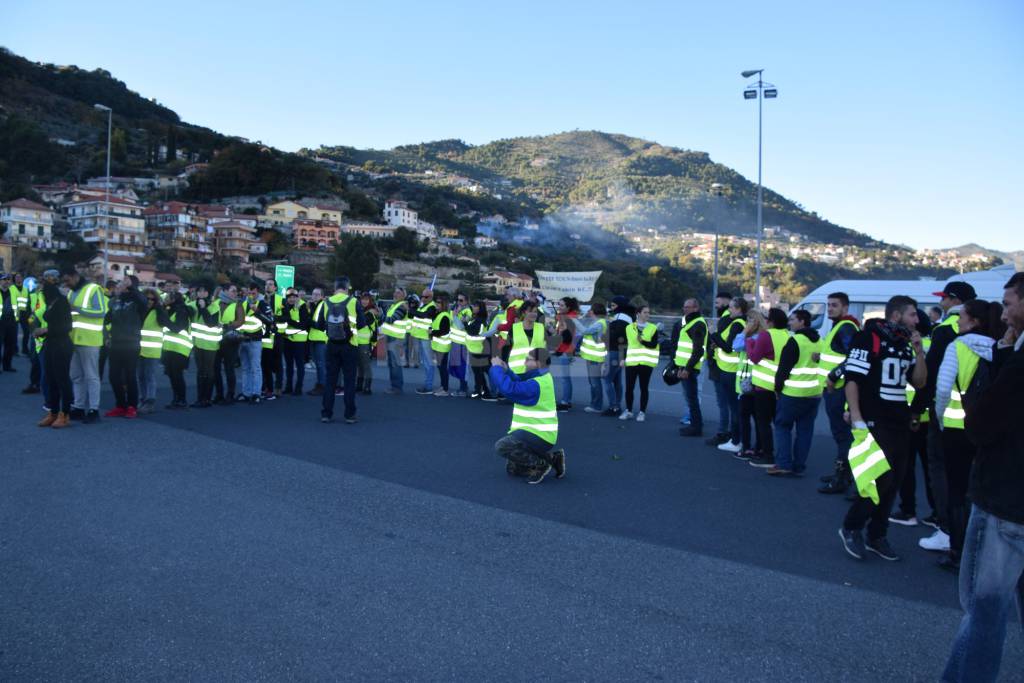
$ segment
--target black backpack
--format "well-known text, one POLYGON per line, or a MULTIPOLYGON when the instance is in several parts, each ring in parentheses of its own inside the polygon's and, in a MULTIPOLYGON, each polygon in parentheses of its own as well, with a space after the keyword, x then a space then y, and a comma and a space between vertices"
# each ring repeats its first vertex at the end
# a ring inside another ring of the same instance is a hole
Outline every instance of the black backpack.
POLYGON ((974 414, 976 406, 982 392, 986 390, 991 384, 991 362, 984 359, 980 359, 973 377, 966 390, 959 385, 959 378, 956 383, 957 388, 961 393, 961 401, 963 409, 968 419, 974 414))
POLYGON ((340 302, 334 303, 328 300, 326 315, 326 333, 329 341, 336 342, 347 342, 351 340, 353 333, 348 319, 347 308, 347 304, 353 298, 350 296, 340 302))

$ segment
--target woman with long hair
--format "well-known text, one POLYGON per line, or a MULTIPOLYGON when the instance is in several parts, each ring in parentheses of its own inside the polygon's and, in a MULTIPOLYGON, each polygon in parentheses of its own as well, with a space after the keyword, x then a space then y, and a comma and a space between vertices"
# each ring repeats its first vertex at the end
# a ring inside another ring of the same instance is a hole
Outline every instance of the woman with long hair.
POLYGON ((487 373, 490 365, 489 338, 495 332, 487 330, 489 313, 486 302, 478 301, 472 305, 472 317, 465 323, 466 343, 469 365, 473 373, 474 381, 474 388, 469 397, 489 401, 494 400, 489 390, 487 380, 487 373))
POLYGON ((752 466, 761 467, 771 467, 774 463, 774 445, 773 424, 776 410, 775 373, 783 347, 789 338, 787 315, 780 309, 771 307, 765 321, 765 330, 758 333, 756 339, 746 338, 746 351, 752 366, 751 375, 754 422, 759 446, 755 455, 749 461, 752 466))
POLYGON ((659 358, 659 346, 658 342, 659 332, 657 325, 649 321, 650 309, 645 303, 637 306, 636 321, 626 327, 627 349, 625 359, 625 409, 619 417, 620 420, 627 420, 633 417, 632 409, 633 405, 634 388, 638 380, 640 387, 640 397, 639 410, 636 416, 636 422, 644 422, 649 398, 649 385, 651 376, 659 358))

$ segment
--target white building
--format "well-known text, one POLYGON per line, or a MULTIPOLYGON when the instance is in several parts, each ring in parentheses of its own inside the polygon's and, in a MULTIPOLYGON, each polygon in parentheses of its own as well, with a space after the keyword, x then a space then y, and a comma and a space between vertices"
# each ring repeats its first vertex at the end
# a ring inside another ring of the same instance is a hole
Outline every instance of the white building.
POLYGON ((413 228, 419 237, 433 241, 437 239, 438 233, 437 228, 432 224, 428 222, 420 220, 416 220, 416 226, 413 228))
POLYGON ((474 245, 478 248, 484 248, 488 249, 497 247, 497 240, 491 237, 483 236, 476 236, 474 239, 474 245))
POLYGON ((106 247, 109 256, 143 256, 146 244, 146 231, 143 208, 132 202, 112 196, 109 200, 90 198, 71 202, 66 205, 67 216, 71 231, 79 233, 83 240, 101 251, 106 247))
POLYGON ((0 205, 0 225, 5 226, 6 230, 0 230, 0 234, 5 235, 11 242, 34 245, 39 242, 48 243, 52 240, 53 212, 45 206, 24 198, 20 198, 0 205))
POLYGON ((376 238, 388 238, 393 236, 396 229, 396 226, 358 221, 347 221, 340 225, 340 234, 345 235, 345 234, 365 236, 376 238))
POLYGON ((383 217, 387 224, 396 227, 404 227, 413 230, 417 230, 419 221, 417 212, 408 208, 407 202, 392 200, 386 201, 383 217))

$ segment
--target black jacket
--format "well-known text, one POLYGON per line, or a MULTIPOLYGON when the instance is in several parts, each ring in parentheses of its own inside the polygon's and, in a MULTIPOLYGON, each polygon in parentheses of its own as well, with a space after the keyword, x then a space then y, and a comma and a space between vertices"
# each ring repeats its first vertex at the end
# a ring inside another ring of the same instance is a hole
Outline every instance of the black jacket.
POLYGON ((148 312, 148 302, 145 296, 133 288, 122 293, 111 300, 105 322, 110 324, 109 340, 111 350, 131 350, 140 348, 141 334, 141 329, 148 312))
POLYGON ((46 326, 46 333, 43 349, 44 355, 56 353, 70 353, 73 348, 71 341, 72 322, 71 309, 68 299, 60 293, 59 289, 54 285, 45 285, 43 290, 47 307, 43 315, 46 326))
POLYGON ((809 328, 797 331, 785 344, 781 352, 775 379, 775 391, 781 393, 785 383, 799 359, 799 346, 794 335, 805 335, 812 343, 817 342, 820 338, 818 332, 809 328))
POLYGON ((958 334, 951 325, 940 325, 932 329, 931 343, 926 355, 926 365, 928 369, 928 377, 926 387, 921 391, 916 392, 911 410, 913 414, 920 414, 926 407, 932 411, 931 419, 935 421, 934 408, 934 398, 938 372, 943 360, 947 348, 956 338, 958 334))
POLYGON ((972 470, 968 496, 975 505, 993 515, 1016 524, 1024 524, 1024 431, 1019 427, 1024 421, 1024 346, 1019 350, 1008 349, 997 351, 992 364, 992 383, 980 393, 975 403, 968 412, 965 425, 966 434, 978 447, 972 470))

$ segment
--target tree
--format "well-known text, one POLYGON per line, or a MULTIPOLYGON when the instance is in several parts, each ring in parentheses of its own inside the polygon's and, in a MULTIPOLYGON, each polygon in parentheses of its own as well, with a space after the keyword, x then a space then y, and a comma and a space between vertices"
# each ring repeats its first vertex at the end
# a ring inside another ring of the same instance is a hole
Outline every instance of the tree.
POLYGON ((348 276, 354 289, 364 290, 372 288, 380 265, 380 258, 372 237, 345 235, 335 247, 334 252, 328 264, 328 274, 332 277, 348 276))
POLYGON ((121 164, 127 163, 128 159, 128 148, 127 135, 125 130, 119 128, 114 130, 111 136, 111 156, 113 160, 121 164))
POLYGON ((174 162, 177 158, 177 129, 175 125, 172 124, 168 126, 166 142, 166 155, 165 159, 167 163, 174 162))

